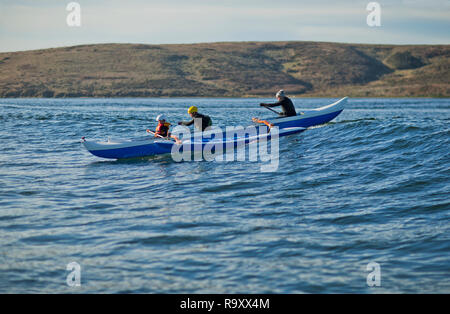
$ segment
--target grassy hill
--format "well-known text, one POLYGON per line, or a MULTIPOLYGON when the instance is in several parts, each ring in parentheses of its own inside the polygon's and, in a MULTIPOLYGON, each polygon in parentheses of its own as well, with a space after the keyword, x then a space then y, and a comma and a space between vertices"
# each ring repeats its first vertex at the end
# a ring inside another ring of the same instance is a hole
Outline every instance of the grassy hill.
POLYGON ((406 46, 350 44, 312 42, 232 42, 223 43, 168 45, 116 44, 89 45, 9 53, 0 53, 0 97, 133 97, 200 96, 218 97, 273 96, 278 89, 284 89, 289 95, 304 96, 319 96, 388 97, 407 96, 450 97, 450 45, 410 45, 406 46))

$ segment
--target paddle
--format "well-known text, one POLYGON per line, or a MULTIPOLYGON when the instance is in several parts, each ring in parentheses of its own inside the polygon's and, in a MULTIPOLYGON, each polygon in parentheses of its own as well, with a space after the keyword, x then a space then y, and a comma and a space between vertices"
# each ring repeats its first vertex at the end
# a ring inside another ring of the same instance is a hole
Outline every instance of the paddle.
POLYGON ((161 136, 162 135, 157 134, 154 132, 148 129, 146 130, 148 134, 149 133, 150 133, 154 135, 163 139, 164 139, 168 140, 169 138, 161 136))
POLYGON ((263 107, 279 115, 280 115, 280 112, 275 111, 277 110, 270 109, 272 108, 265 106, 261 106, 263 107))
POLYGON ((170 136, 172 137, 164 137, 148 129, 147 128, 147 133, 150 133, 154 135, 163 139, 173 141, 171 140, 175 141, 176 144, 180 144, 183 142, 175 136, 173 135, 170 136))

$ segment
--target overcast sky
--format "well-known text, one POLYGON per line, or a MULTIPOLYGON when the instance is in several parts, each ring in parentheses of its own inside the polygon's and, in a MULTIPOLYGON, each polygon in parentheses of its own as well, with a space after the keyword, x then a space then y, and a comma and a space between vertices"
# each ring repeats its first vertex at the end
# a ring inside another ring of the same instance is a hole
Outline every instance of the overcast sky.
POLYGON ((0 51, 4 52, 97 43, 143 43, 148 44, 232 41, 321 41, 363 43, 409 44, 450 44, 450 0, 385 0, 377 1, 381 7, 381 27, 368 27, 366 20, 367 16, 370 12, 365 9, 370 1, 351 0, 320 0, 310 1, 294 0, 146 0, 77 0, 81 7, 81 27, 68 27, 66 20, 69 13, 65 8, 72 0, 0 0, 0 51))

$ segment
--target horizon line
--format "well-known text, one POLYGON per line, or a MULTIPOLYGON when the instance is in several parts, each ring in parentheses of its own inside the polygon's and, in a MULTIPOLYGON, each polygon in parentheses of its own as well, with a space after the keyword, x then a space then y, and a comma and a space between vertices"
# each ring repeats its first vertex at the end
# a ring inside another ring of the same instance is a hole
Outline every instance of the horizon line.
POLYGON ((171 43, 158 43, 126 42, 119 42, 97 43, 82 43, 73 45, 63 46, 57 46, 42 48, 11 51, 0 51, 0 53, 8 53, 27 52, 44 50, 57 49, 85 46, 113 45, 139 45, 158 46, 191 45, 213 44, 242 43, 323 43, 332 44, 355 45, 380 46, 445 46, 449 46, 450 44, 429 44, 425 43, 417 44, 402 44, 380 43, 347 42, 341 41, 323 41, 301 40, 262 41, 256 40, 246 40, 244 41, 222 41, 200 42, 171 43))

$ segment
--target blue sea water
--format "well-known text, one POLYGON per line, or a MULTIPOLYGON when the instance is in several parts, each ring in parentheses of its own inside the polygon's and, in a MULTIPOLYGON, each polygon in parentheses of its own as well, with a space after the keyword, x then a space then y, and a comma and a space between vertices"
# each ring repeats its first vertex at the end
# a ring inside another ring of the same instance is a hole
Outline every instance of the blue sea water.
MULTIPOLYGON (((145 129, 155 127, 154 116, 164 112, 171 122, 189 118, 185 109, 194 104, 213 118, 215 125, 248 125, 252 116, 267 117, 272 114, 257 106, 263 99, 88 99, 1 99, 0 107, 0 292, 7 293, 393 293, 450 293, 450 153, 450 99, 350 99, 343 113, 331 123, 280 139, 280 163, 277 172, 260 172, 260 162, 175 162, 168 156, 122 161, 104 160, 91 155, 80 145, 80 138, 99 139, 145 135, 145 129), (81 265, 81 287, 69 287, 65 281, 70 272, 65 268, 71 261, 81 265), (368 287, 367 278, 372 272, 366 265, 374 261, 380 265, 380 286, 368 287)), ((294 99, 297 109, 316 108, 331 103, 336 99, 294 99)))

